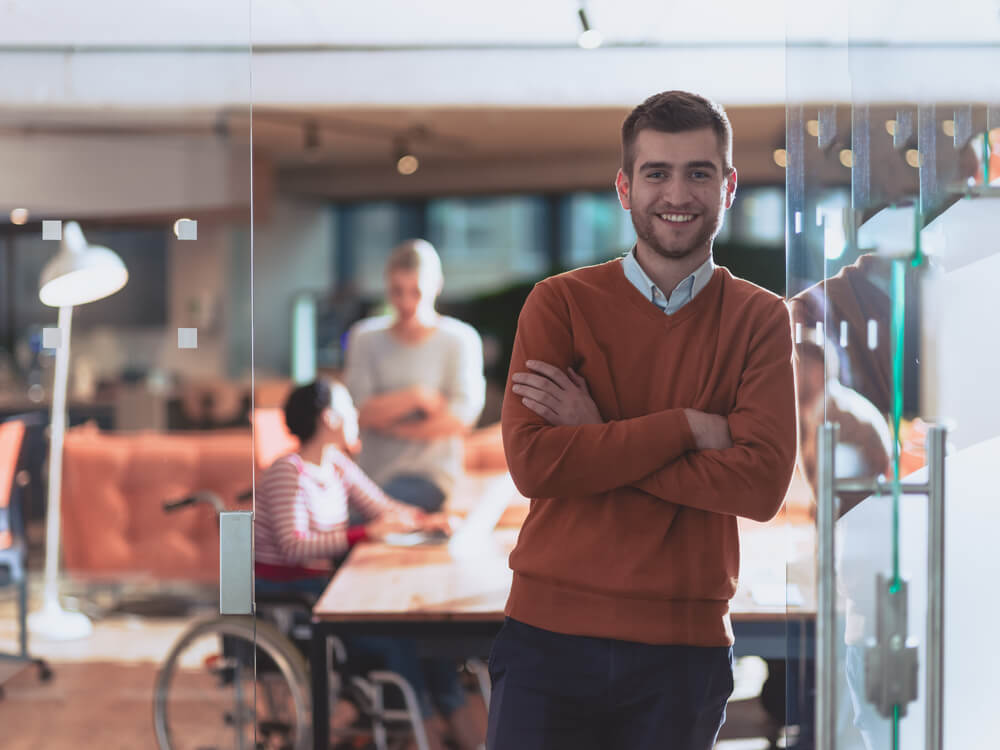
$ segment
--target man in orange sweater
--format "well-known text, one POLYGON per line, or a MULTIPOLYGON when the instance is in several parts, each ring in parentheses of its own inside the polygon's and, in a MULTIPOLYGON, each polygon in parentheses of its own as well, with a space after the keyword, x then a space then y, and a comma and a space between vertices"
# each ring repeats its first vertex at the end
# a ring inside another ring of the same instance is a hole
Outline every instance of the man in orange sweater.
POLYGON ((686 92, 668 92, 653 96, 629 114, 622 128, 623 161, 615 183, 623 209, 629 210, 639 239, 625 258, 552 277, 537 284, 521 310, 502 419, 505 452, 513 480, 532 505, 509 562, 514 574, 505 623, 492 651, 489 750, 710 750, 721 726, 732 687, 732 629, 728 610, 739 574, 738 515, 764 522, 776 515, 790 481, 796 452, 796 414, 789 315, 782 299, 713 265, 712 244, 736 189, 729 120, 718 105, 686 92))

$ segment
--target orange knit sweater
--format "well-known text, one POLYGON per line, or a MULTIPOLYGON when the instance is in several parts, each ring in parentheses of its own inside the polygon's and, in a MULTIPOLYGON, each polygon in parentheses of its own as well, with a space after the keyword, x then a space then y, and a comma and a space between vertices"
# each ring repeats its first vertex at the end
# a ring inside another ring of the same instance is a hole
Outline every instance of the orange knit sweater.
POLYGON ((606 423, 597 425, 551 426, 507 390, 502 417, 505 454, 515 484, 532 504, 509 563, 515 574, 505 613, 518 620, 556 632, 658 644, 717 646, 733 644, 728 604, 736 589, 739 570, 738 515, 764 522, 776 514, 789 484, 796 451, 796 413, 789 314, 782 299, 718 267, 707 286, 683 308, 669 317, 642 296, 625 277, 619 260, 552 277, 536 285, 520 313, 510 372, 526 371, 525 360, 536 359, 581 373, 606 423), (723 451, 697 451, 684 407, 727 416, 734 447, 723 451))

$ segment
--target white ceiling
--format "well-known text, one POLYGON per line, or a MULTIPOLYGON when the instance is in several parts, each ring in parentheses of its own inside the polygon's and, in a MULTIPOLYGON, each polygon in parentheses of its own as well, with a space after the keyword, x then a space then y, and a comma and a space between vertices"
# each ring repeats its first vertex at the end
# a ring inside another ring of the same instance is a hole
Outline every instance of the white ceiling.
POLYGON ((590 23, 604 34, 609 44, 591 52, 574 44, 580 29, 577 0, 172 0, 163 3, 128 0, 0 0, 0 136, 23 140, 26 126, 48 137, 101 138, 112 127, 155 138, 167 134, 212 137, 214 123, 227 119, 229 139, 239 144, 249 135, 249 110, 253 104, 256 147, 303 188, 329 194, 357 190, 363 177, 370 192, 405 189, 382 178, 391 157, 393 128, 426 127, 436 136, 421 143, 426 167, 405 187, 449 183, 456 191, 479 181, 483 165, 514 164, 511 155, 537 167, 539 185, 558 171, 561 180, 603 185, 617 158, 617 127, 624 112, 653 92, 676 87, 700 92, 721 102, 732 112, 745 175, 772 180, 771 150, 780 145, 785 102, 1000 102, 1000 0, 845 0, 587 0, 590 23), (303 155, 302 124, 312 118, 325 124, 319 153, 303 155), (362 123, 372 132, 360 135, 328 124, 346 119, 362 123), (291 116, 291 126, 268 120, 268 113, 291 116), (538 154, 559 156, 559 164, 540 163, 538 154), (332 165, 351 168, 339 178, 332 165))
MULTIPOLYGON (((163 3, 128 0, 1 0, 0 45, 243 45, 251 40, 258 45, 419 45, 553 45, 574 43, 579 30, 578 0, 419 0, 173 0, 163 3)), ((585 0, 590 21, 612 43, 698 44, 725 43, 785 43, 786 38, 795 41, 855 41, 996 43, 1000 37, 1000 2, 996 0, 905 0, 851 0, 835 3, 813 0, 585 0)))
POLYGON ((591 24, 607 37, 607 46, 591 52, 577 48, 579 0, 172 0, 164 3, 124 0, 0 0, 0 109, 209 110, 231 106, 334 107, 462 106, 541 107, 626 106, 667 87, 696 90, 730 105, 781 104, 787 100, 874 101, 937 99, 1000 100, 1000 0, 848 0, 838 3, 813 0, 585 0, 591 24))

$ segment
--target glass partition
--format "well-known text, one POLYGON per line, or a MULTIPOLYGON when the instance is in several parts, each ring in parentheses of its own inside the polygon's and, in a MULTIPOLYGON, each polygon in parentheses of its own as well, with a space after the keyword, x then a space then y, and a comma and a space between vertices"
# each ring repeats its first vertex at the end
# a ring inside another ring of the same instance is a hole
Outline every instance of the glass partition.
MULTIPOLYGON (((128 746, 150 748, 254 747, 254 656, 215 633, 184 642, 194 621, 219 616, 219 510, 250 510, 254 471, 250 423, 252 395, 252 277, 249 3, 148 5, 99 0, 83 6, 43 0, 7 6, 0 34, 0 162, 5 179, 0 180, 0 430, 18 423, 21 440, 5 442, 1 461, 15 467, 12 493, 0 486, 0 555, 6 563, 19 553, 26 559, 28 576, 0 577, 0 671, 9 698, 2 707, 4 743, 14 747, 128 746), (13 593, 27 585, 26 607, 13 593)), ((253 619, 227 615, 253 641, 253 619)))
MULTIPOLYGON (((951 26, 951 9, 935 6, 916 13, 896 2, 852 5, 830 48, 791 43, 787 49, 787 272, 797 358, 802 470, 816 497, 817 600, 815 678, 789 687, 788 702, 801 710, 800 742, 825 748, 925 748, 982 746, 985 717, 999 695, 988 676, 1000 665, 981 645, 989 638, 993 607, 973 582, 991 579, 999 565, 983 554, 996 505, 990 499, 991 465, 1000 453, 999 406, 990 389, 1000 364, 986 332, 1000 254, 996 148, 1000 92, 991 72, 1000 62, 996 46, 974 43, 951 26)), ((996 22, 983 11, 982 24, 996 22)))

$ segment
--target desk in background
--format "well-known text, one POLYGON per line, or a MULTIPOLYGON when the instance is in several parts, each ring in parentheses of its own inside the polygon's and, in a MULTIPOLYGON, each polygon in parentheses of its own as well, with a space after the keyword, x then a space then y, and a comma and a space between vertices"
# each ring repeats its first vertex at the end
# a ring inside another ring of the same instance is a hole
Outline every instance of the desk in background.
MULTIPOLYGON (((356 547, 315 606, 311 662, 325 667, 311 670, 315 746, 327 747, 329 728, 329 697, 325 665, 330 635, 348 636, 358 634, 397 636, 414 639, 429 653, 465 658, 472 654, 485 656, 502 624, 512 575, 507 562, 519 529, 498 527, 487 542, 465 553, 454 553, 445 545, 403 548, 370 543, 356 547)), ((815 586, 812 576, 812 526, 807 523, 760 524, 741 521, 742 566, 740 587, 731 606, 737 654, 777 659, 807 655, 815 613, 815 586), (787 605, 782 594, 791 591, 795 601, 787 605)))

